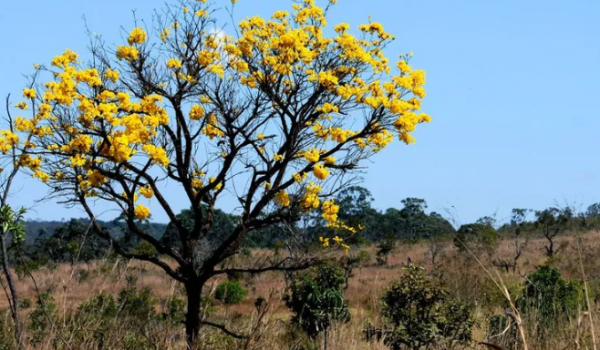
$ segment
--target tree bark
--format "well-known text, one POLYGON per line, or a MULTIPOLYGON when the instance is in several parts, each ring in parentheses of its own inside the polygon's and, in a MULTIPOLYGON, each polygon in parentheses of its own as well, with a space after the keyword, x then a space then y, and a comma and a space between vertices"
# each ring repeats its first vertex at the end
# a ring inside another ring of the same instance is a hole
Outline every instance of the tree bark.
POLYGON ((22 342, 22 337, 20 320, 18 310, 18 296, 9 266, 8 261, 7 251, 5 239, 7 235, 3 232, 0 238, 0 242, 2 253, 2 265, 3 271, 6 277, 7 283, 9 287, 10 292, 12 301, 9 300, 10 309, 14 324, 14 332, 16 344, 18 349, 23 349, 22 342))
POLYGON ((204 282, 198 281, 193 281, 185 284, 187 299, 187 309, 185 322, 187 345, 188 350, 195 349, 197 342, 201 326, 201 320, 200 316, 201 308, 201 295, 204 282))

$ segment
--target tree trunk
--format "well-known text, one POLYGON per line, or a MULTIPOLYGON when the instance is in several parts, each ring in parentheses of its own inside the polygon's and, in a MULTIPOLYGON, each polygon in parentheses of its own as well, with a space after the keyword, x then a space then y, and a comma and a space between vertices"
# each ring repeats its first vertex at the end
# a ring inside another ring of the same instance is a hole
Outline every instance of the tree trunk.
POLYGON ((185 323, 186 329, 187 349, 195 349, 201 326, 201 320, 200 316, 201 308, 201 293, 204 282, 193 281, 185 284, 187 299, 187 309, 185 323))
POLYGON ((2 253, 2 265, 3 271, 6 277, 7 283, 9 287, 10 292, 12 301, 9 299, 9 303, 14 324, 14 328, 15 338, 17 345, 17 349, 22 349, 22 339, 21 328, 18 310, 18 297, 17 293, 12 276, 9 266, 5 239, 6 237, 4 231, 0 238, 0 242, 2 253))

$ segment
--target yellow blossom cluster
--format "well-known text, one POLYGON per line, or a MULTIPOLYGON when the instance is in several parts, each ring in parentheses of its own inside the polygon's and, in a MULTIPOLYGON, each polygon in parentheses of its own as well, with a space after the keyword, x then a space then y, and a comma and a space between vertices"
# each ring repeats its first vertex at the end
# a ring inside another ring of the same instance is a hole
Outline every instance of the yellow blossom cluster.
POLYGON ((146 219, 150 216, 150 212, 149 208, 143 205, 140 204, 136 206, 134 210, 134 214, 138 220, 144 220, 146 219))
POLYGON ((280 205, 284 207, 286 207, 290 205, 290 199, 287 192, 283 190, 278 192, 275 195, 275 202, 280 205))
POLYGON ((322 190, 320 186, 316 185, 312 182, 310 182, 306 189, 304 196, 301 202, 301 207, 305 210, 309 210, 319 208, 320 202, 318 195, 322 190))
POLYGON ((323 212, 322 217, 329 223, 333 223, 337 222, 338 217, 337 215, 339 210, 339 206, 334 203, 334 200, 328 200, 322 204, 322 210, 323 212))
POLYGON ((204 115, 204 110, 202 106, 198 105, 193 105, 190 110, 189 115, 189 116, 191 120, 200 120, 204 115))
POLYGON ((206 121, 206 125, 202 130, 203 133, 208 136, 211 140, 215 138, 216 137, 222 137, 226 134, 218 127, 218 123, 216 115, 211 113, 207 117, 206 121))
POLYGON ((330 173, 328 169, 326 168, 325 168, 324 164, 318 163, 320 164, 316 164, 313 169, 313 173, 315 176, 316 177, 321 180, 325 180, 329 175, 330 173))
MULTIPOLYGON (((342 248, 346 254, 347 254, 350 249, 350 245, 349 247, 348 245, 343 243, 343 239, 338 236, 334 236, 331 240, 333 240, 335 244, 342 248)), ((319 241, 325 249, 326 248, 330 246, 330 244, 330 239, 326 237, 320 236, 319 241)))
POLYGON ((153 197, 154 196, 154 192, 151 186, 149 185, 144 185, 146 186, 142 186, 139 191, 141 195, 148 199, 153 197))
MULTIPOLYGON (((31 117, 16 116, 13 127, 19 135, 7 130, 0 132, 0 152, 6 153, 19 147, 40 157, 24 154, 18 162, 43 181, 77 178, 79 188, 89 196, 103 190, 115 170, 131 172, 134 165, 141 164, 191 172, 195 159, 179 164, 182 151, 198 154, 196 138, 208 138, 222 156, 218 162, 228 162, 228 143, 243 139, 251 142, 269 168, 280 169, 287 175, 295 171, 287 186, 302 189, 297 195, 282 189, 275 192, 274 201, 281 207, 291 206, 290 195, 304 212, 321 208, 323 217, 331 227, 353 230, 337 220, 339 208, 332 199, 321 203, 322 187, 305 181, 309 175, 318 180, 327 180, 332 169, 342 169, 347 163, 342 153, 353 148, 368 148, 375 152, 384 148, 396 137, 407 144, 415 142, 411 134, 419 123, 430 122, 430 116, 420 113, 421 99, 425 97, 425 72, 409 66, 410 55, 401 56, 394 66, 384 54, 382 49, 395 38, 385 31, 382 24, 370 21, 353 32, 349 23, 341 23, 328 30, 325 10, 316 5, 316 0, 294 1, 293 11, 276 11, 269 20, 258 16, 247 18, 239 23, 239 36, 235 38, 204 30, 186 34, 190 23, 203 24, 209 15, 208 9, 189 4, 175 20, 157 33, 163 43, 159 65, 152 55, 153 45, 143 27, 133 28, 123 44, 116 47, 113 57, 93 68, 83 67, 74 51, 66 50, 52 60, 52 79, 39 90, 28 88, 22 91, 27 102, 18 102, 15 106, 31 117), (277 144, 280 138, 277 134, 266 136, 263 132, 274 130, 281 117, 280 129, 293 135, 289 149, 277 144), (244 107, 247 96, 260 96, 260 111, 229 106, 230 100, 244 107), (230 88, 235 93, 240 87, 239 101, 224 93, 230 88), (167 106, 177 111, 177 118, 169 122, 167 106), (44 165, 58 159, 60 171, 44 165), (312 95, 301 109, 293 103, 312 95), (364 123, 353 114, 364 110, 364 123), (191 105, 188 114, 175 108, 191 105), (197 105, 190 102, 192 98, 201 100, 197 105), (336 167, 336 157, 342 157, 336 167)), ((206 184, 205 174, 197 171, 189 179, 193 193, 197 194, 206 184)), ((134 208, 137 219, 147 219, 151 213, 147 207, 138 205, 134 208)), ((226 173, 218 184, 215 176, 208 179, 215 191, 220 191, 229 177, 226 173)), ((137 191, 147 199, 155 195, 153 187, 145 184, 137 191)), ((269 192, 271 178, 266 178, 263 185, 269 192)))

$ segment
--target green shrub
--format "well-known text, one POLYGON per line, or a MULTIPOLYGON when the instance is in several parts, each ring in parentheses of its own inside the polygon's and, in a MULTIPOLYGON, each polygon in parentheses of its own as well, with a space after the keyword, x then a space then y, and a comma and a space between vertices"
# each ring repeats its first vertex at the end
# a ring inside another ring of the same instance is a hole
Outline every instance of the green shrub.
POLYGON ((31 307, 31 300, 29 299, 21 299, 23 300, 19 300, 19 303, 18 307, 24 309, 31 307))
POLYGON ((472 340, 472 329, 475 323, 470 308, 464 303, 448 299, 448 289, 444 286, 435 284, 425 276, 424 269, 413 265, 405 266, 405 272, 401 280, 388 288, 382 299, 382 314, 391 324, 391 330, 387 331, 383 342, 394 350, 406 348, 411 349, 419 349, 436 344, 440 345, 445 342, 466 344, 472 340))
POLYGON ((145 287, 139 292, 136 287, 132 286, 133 287, 127 287, 120 291, 118 299, 119 309, 119 315, 128 316, 139 321, 144 322, 154 317, 156 312, 155 307, 158 302, 156 298, 153 295, 149 287, 145 287))
POLYGON ((162 319, 165 321, 169 321, 172 325, 183 324, 185 320, 186 303, 183 299, 176 297, 178 296, 173 296, 170 300, 168 308, 168 312, 162 314, 162 319))
POLYGON ((90 317, 94 319, 102 319, 102 320, 117 317, 117 306, 113 297, 109 295, 101 293, 92 297, 90 300, 82 302, 79 306, 77 313, 79 317, 90 317))
POLYGON ((294 314, 292 318, 292 322, 298 325, 307 333, 309 337, 314 339, 318 334, 328 329, 333 321, 349 322, 350 318, 350 314, 346 302, 343 298, 342 286, 346 278, 343 270, 330 264, 325 264, 306 272, 297 274, 293 276, 289 294, 284 297, 286 305, 294 314))
POLYGON ((376 258, 378 265, 387 265, 388 261, 388 256, 395 250, 396 244, 396 238, 394 234, 387 234, 385 237, 377 246, 376 258))
POLYGON ((566 281, 561 277, 561 273, 555 268, 547 266, 541 266, 528 276, 526 284, 523 291, 523 298, 517 301, 517 305, 523 313, 527 313, 534 312, 539 313, 541 325, 548 326, 552 323, 557 321, 563 317, 574 316, 577 312, 578 306, 582 304, 581 289, 577 280, 566 281))
POLYGON ((215 291, 215 299, 216 299, 226 304, 237 304, 241 303, 248 293, 247 289, 246 289, 237 281, 225 281, 218 285, 215 291))
POLYGON ((47 292, 39 295, 36 301, 36 308, 30 312, 29 317, 30 321, 29 328, 31 336, 30 342, 35 347, 42 342, 47 335, 51 328, 51 321, 56 319, 57 307, 51 295, 47 292))
POLYGON ((491 254, 495 251, 499 243, 499 236, 497 232, 490 223, 479 222, 472 224, 466 224, 461 226, 454 237, 453 242, 457 249, 462 252, 469 250, 473 252, 477 252, 482 251, 491 254))

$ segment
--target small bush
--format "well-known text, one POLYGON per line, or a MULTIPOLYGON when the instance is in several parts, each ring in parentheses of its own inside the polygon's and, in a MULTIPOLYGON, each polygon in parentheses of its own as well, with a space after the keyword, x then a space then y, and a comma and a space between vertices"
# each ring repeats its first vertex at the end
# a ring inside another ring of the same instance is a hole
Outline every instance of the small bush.
POLYGON ((47 292, 39 295, 36 302, 36 308, 30 312, 29 317, 30 321, 29 328, 31 336, 30 340, 31 344, 35 347, 42 342, 47 335, 51 328, 51 323, 56 317, 57 307, 51 295, 47 292))
POLYGON ((127 287, 120 291, 118 299, 119 309, 119 315, 128 316, 134 319, 144 322, 153 317, 156 313, 155 308, 158 302, 156 298, 153 295, 149 287, 145 287, 139 292, 136 287, 127 287))
POLYGON ((102 293, 92 297, 90 300, 82 302, 78 308, 78 317, 89 317, 95 319, 102 319, 102 320, 117 317, 117 306, 113 297, 102 293))
POLYGON ((453 343, 468 344, 472 338, 472 328, 475 323, 470 308, 463 303, 449 299, 446 286, 437 285, 427 278, 424 269, 410 265, 405 268, 405 273, 401 280, 388 288, 382 299, 382 314, 388 320, 392 327, 386 334, 384 341, 391 349, 396 350, 405 348, 416 349, 426 348, 434 344, 453 343))
POLYGON ((310 338, 314 339, 318 334, 327 330, 333 321, 349 322, 350 318, 350 313, 346 302, 343 298, 342 286, 345 282, 346 277, 344 271, 337 267, 330 264, 325 264, 306 272, 294 275, 290 289, 292 292, 284 297, 286 305, 294 314, 292 318, 292 323, 299 325, 306 333, 310 338))
POLYGON ((582 303, 581 293, 581 289, 577 280, 566 281, 561 277, 561 273, 555 268, 547 266, 542 266, 528 276, 528 281, 523 291, 523 298, 518 301, 518 305, 524 314, 534 311, 540 314, 542 325, 547 325, 565 316, 567 317, 576 315, 578 306, 582 303))
POLYGON ((19 301, 19 303, 18 307, 23 309, 30 308, 31 306, 31 300, 29 299, 23 299, 19 301))
POLYGON ((220 283, 217 287, 215 291, 215 299, 216 299, 226 304, 237 304, 241 303, 248 293, 247 289, 244 288, 239 282, 240 281, 233 281, 227 281, 220 283))
POLYGON ((492 254, 497 249, 499 242, 499 237, 497 232, 491 224, 478 222, 478 223, 462 225, 457 232, 453 240, 454 244, 459 251, 464 252, 468 250, 476 253, 482 251, 488 254, 492 254))

